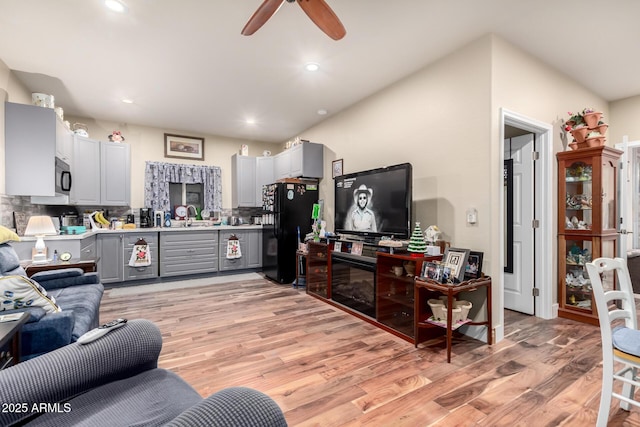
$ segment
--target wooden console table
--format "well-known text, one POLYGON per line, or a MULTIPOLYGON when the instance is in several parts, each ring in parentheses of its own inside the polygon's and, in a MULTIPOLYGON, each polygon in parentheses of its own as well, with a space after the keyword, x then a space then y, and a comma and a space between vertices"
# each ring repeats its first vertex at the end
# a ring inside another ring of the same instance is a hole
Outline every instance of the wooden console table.
POLYGON ((30 277, 39 272, 44 271, 61 269, 72 268, 81 268, 84 273, 95 272, 97 271, 97 260, 82 260, 73 258, 68 261, 58 261, 39 264, 28 263, 23 266, 28 277, 30 277))
POLYGON ((493 345, 492 338, 492 314, 491 281, 491 277, 484 277, 463 282, 457 285, 452 285, 444 284, 425 278, 416 277, 415 282, 415 295, 414 304, 415 319, 414 326, 415 346, 417 347, 420 341, 419 329, 424 328, 431 328, 446 327, 435 322, 428 321, 432 314, 427 304, 427 292, 437 292, 447 296, 447 311, 446 334, 447 360, 450 364, 451 358, 451 346, 453 331, 460 325, 452 325, 452 310, 454 297, 461 292, 468 292, 477 290, 478 288, 485 287, 486 291, 487 311, 487 320, 479 322, 467 321, 464 325, 487 325, 487 341, 489 345, 493 345))

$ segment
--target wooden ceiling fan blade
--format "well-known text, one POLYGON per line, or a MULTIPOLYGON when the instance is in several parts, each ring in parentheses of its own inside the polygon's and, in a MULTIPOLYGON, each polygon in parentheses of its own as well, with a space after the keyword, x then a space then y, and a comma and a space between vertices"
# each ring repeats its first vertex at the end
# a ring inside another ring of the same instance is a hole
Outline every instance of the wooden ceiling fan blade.
POLYGON ((259 7, 251 17, 241 32, 242 35, 248 36, 253 34, 264 25, 269 18, 281 7, 285 0, 265 0, 259 7))
POLYGON ((311 20, 324 32, 330 37, 335 40, 339 40, 346 35, 346 31, 343 25, 337 16, 324 0, 298 0, 298 3, 311 20))

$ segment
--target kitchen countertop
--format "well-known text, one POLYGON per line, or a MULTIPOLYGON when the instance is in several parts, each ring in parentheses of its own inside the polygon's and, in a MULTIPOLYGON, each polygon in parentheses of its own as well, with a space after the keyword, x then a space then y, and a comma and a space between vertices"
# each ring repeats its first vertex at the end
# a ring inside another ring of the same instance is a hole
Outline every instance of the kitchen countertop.
MULTIPOLYGON (((233 226, 227 225, 201 226, 183 227, 158 227, 146 228, 124 229, 117 229, 113 230, 109 229, 100 229, 88 231, 82 234, 61 235, 47 236, 43 237, 45 241, 62 240, 81 240, 95 235, 102 234, 138 233, 163 232, 175 232, 198 231, 232 230, 243 230, 262 229, 264 225, 254 225, 248 224, 246 225, 233 226)), ((35 241, 37 237, 27 236, 19 238, 23 241, 35 241)))

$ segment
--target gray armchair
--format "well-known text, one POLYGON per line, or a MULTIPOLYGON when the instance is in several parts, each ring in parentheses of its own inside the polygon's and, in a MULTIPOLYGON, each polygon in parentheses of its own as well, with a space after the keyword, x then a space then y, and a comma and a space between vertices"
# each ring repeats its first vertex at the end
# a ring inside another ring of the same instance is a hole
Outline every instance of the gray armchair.
POLYGON ((57 426, 85 425, 90 426, 233 426, 278 427, 288 425, 281 410, 273 400, 261 392, 242 387, 224 389, 204 399, 190 386, 174 373, 156 367, 162 344, 162 337, 157 327, 148 320, 134 320, 93 342, 83 345, 74 343, 0 372, 0 401, 22 405, 0 413, 0 425, 57 426))

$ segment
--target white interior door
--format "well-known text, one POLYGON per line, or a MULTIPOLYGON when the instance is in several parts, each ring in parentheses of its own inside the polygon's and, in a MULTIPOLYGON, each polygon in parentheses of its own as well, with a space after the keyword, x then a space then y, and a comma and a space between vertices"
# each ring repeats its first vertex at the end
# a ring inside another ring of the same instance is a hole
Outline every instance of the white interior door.
POLYGON ((617 225, 619 235, 617 252, 617 256, 626 259, 628 250, 640 248, 639 230, 638 227, 640 215, 639 205, 640 201, 640 141, 629 141, 624 136, 623 143, 616 144, 616 148, 623 151, 620 161, 621 165, 619 169, 618 186, 618 193, 617 195, 619 218, 617 225))
POLYGON ((532 225, 534 217, 534 162, 533 158, 534 144, 534 134, 528 134, 505 140, 504 145, 505 149, 504 158, 513 160, 513 273, 504 273, 504 308, 513 310, 528 314, 534 314, 534 298, 533 294, 534 282, 534 230, 532 225))

